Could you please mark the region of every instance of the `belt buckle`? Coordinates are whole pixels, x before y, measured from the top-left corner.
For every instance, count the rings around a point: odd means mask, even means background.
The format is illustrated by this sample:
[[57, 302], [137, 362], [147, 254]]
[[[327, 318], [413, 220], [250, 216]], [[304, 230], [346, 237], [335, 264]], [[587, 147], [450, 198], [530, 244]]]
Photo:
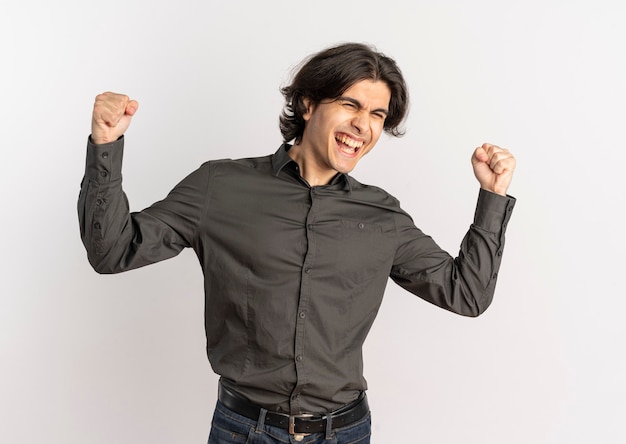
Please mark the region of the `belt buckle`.
[[314, 416], [313, 414], [299, 414], [297, 415], [290, 415], [289, 418], [289, 424], [288, 431], [290, 435], [299, 436], [299, 435], [304, 436], [308, 434], [296, 434], [295, 431], [295, 420], [301, 418], [310, 418]]

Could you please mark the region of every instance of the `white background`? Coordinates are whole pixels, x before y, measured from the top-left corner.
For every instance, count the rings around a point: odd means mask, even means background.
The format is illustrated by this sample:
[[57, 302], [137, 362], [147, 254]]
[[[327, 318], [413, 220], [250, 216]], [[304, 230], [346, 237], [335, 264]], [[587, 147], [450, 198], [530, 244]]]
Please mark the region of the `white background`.
[[418, 225], [454, 254], [472, 217], [478, 189], [468, 161], [474, 148], [486, 140], [512, 149], [519, 161], [510, 193], [519, 199], [508, 231], [507, 246], [494, 303], [483, 317], [469, 320], [437, 309], [391, 284], [364, 351], [375, 443], [626, 443], [626, 374], [623, 273], [625, 244], [623, 230], [626, 94], [626, 7], [622, 1], [338, 1], [114, 1], [4, 1], [0, 13], [0, 164], [2, 252], [0, 274], [0, 443], [206, 443], [217, 385], [204, 354], [202, 275], [193, 253], [187, 250], [175, 259], [121, 275], [101, 276], [91, 270], [80, 242], [76, 208], [94, 95], [107, 90], [127, 93], [141, 103], [127, 137], [123, 178], [134, 211], [162, 198], [175, 183], [207, 159], [266, 155], [280, 144], [277, 120], [283, 100], [278, 91], [302, 57], [344, 40], [370, 43], [397, 60], [409, 83], [412, 105], [404, 139], [384, 137], [353, 173], [361, 182], [377, 184], [399, 198]]

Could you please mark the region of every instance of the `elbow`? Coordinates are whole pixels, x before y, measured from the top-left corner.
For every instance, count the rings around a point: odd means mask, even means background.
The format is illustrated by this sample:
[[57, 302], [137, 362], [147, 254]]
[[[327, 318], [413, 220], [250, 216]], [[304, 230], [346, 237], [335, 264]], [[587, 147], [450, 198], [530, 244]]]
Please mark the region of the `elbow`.
[[114, 274], [115, 272], [109, 265], [104, 262], [99, 262], [91, 260], [90, 259], [90, 264], [95, 272], [101, 275], [103, 275]]
[[486, 309], [487, 308], [483, 309], [474, 310], [469, 313], [465, 314], [466, 317], [475, 318], [476, 318], [482, 315], [486, 310]]
[[91, 266], [96, 273], [103, 275], [114, 274], [122, 272], [124, 270], [118, 266], [116, 262], [110, 260], [107, 255], [89, 254], [88, 259]]
[[84, 242], [85, 247], [87, 252], [87, 256], [89, 263], [95, 272], [102, 275], [114, 274], [122, 272], [128, 268], [124, 266], [123, 256], [117, 253], [116, 250], [109, 245], [102, 241], [95, 241], [93, 242]]
[[491, 304], [492, 300], [491, 298], [484, 301], [475, 300], [474, 303], [469, 306], [469, 310], [465, 313], [463, 313], [466, 317], [476, 318], [484, 314]]

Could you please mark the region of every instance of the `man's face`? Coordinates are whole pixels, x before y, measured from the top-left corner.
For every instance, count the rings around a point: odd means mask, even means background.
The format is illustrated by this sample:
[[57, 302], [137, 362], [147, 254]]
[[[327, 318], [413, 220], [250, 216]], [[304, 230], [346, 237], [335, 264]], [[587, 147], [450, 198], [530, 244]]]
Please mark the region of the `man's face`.
[[316, 176], [330, 180], [337, 172], [346, 173], [352, 171], [360, 159], [372, 149], [380, 137], [388, 111], [391, 93], [387, 84], [381, 81], [362, 80], [352, 85], [337, 100], [324, 100], [316, 105], [305, 102], [308, 107], [303, 117], [306, 122], [301, 144], [302, 152], [306, 159], [307, 176], [315, 169]]

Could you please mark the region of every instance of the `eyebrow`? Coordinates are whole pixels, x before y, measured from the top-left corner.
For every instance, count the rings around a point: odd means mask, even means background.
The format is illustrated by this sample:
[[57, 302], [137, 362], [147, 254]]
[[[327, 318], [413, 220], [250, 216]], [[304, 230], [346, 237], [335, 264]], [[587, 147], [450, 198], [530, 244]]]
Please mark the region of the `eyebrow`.
[[[341, 96], [336, 99], [339, 100], [347, 101], [353, 104], [359, 109], [363, 109], [363, 107], [361, 103], [357, 100], [353, 98], [346, 96]], [[383, 108], [380, 108], [372, 110], [372, 113], [376, 113], [383, 112], [387, 117], [389, 113], [387, 109]]]

